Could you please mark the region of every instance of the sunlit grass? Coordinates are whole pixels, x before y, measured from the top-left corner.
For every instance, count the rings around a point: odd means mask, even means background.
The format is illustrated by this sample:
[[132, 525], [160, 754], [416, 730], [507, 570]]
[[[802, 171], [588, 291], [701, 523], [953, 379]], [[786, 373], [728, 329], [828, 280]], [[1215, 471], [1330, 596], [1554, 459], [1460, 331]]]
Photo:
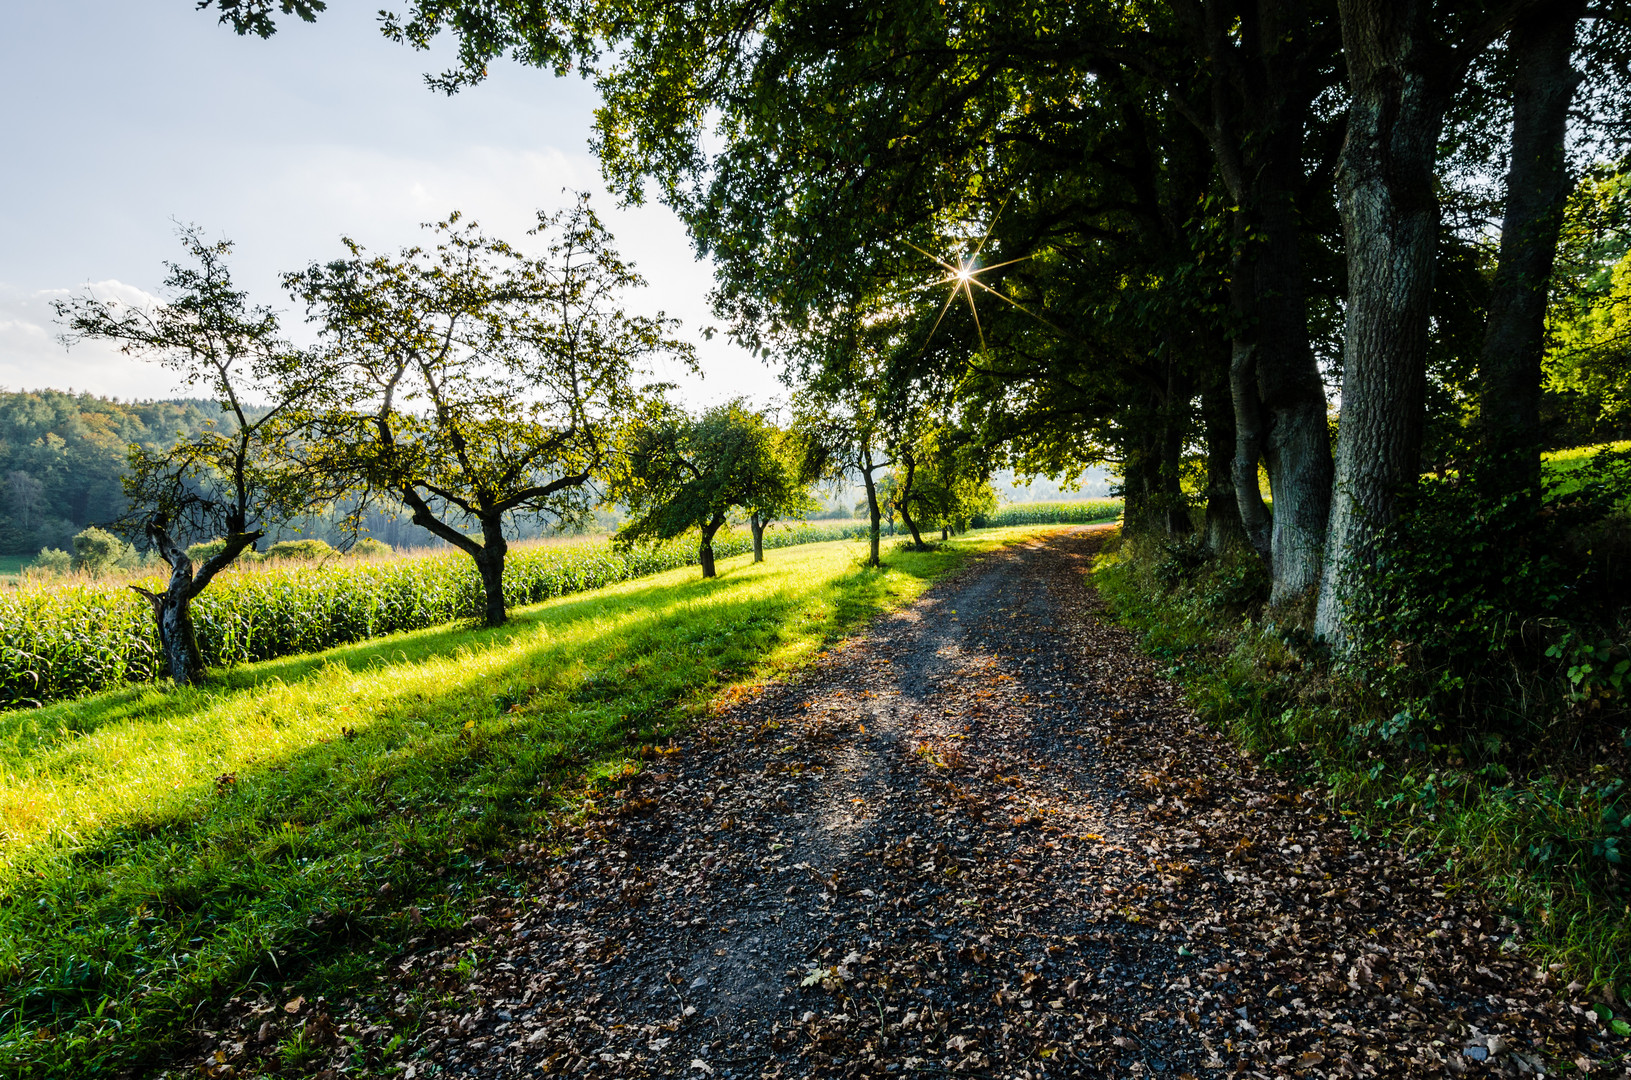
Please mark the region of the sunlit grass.
[[337, 994], [370, 978], [401, 941], [425, 925], [457, 923], [478, 870], [484, 893], [517, 887], [495, 856], [545, 831], [565, 792], [631, 767], [637, 747], [676, 732], [726, 685], [772, 678], [794, 669], [877, 611], [908, 601], [967, 556], [1042, 530], [988, 530], [927, 553], [891, 553], [881, 573], [860, 566], [863, 544], [844, 542], [783, 549], [756, 566], [744, 556], [722, 561], [720, 578], [704, 582], [689, 568], [523, 608], [500, 630], [444, 627], [399, 634], [318, 654], [242, 666], [184, 693], [137, 686], [0, 718], [0, 1071], [10, 1075], [79, 1075], [153, 1059], [178, 1037], [179, 1016], [239, 988], [272, 985]]

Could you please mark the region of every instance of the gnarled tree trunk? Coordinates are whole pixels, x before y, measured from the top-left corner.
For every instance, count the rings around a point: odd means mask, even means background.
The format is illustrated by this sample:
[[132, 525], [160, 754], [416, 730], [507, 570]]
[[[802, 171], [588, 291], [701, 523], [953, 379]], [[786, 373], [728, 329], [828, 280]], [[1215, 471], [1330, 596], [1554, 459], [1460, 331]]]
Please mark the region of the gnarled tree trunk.
[[167, 531], [167, 519], [156, 514], [146, 525], [146, 535], [172, 571], [164, 592], [156, 593], [138, 586], [129, 586], [148, 600], [153, 609], [160, 644], [170, 678], [178, 686], [190, 685], [203, 675], [204, 670], [190, 611], [191, 601], [202, 592], [214, 575], [237, 558], [242, 551], [253, 546], [263, 533], [235, 530], [229, 535], [222, 551], [205, 562], [195, 575], [193, 561]]
[[484, 625], [491, 627], [502, 626], [507, 620], [507, 609], [503, 589], [503, 575], [505, 558], [507, 553], [507, 542], [503, 535], [501, 519], [495, 516], [490, 520], [483, 520], [483, 545], [473, 556], [484, 587], [484, 604], [483, 617]]
[[701, 537], [699, 547], [699, 562], [704, 580], [716, 577], [716, 567], [713, 540], [717, 532], [724, 524], [724, 515], [716, 515], [701, 526]]
[[[1244, 290], [1230, 289], [1242, 327], [1233, 344], [1230, 378], [1235, 401], [1236, 455], [1232, 468], [1238, 508], [1249, 538], [1261, 555], [1266, 550], [1272, 572], [1271, 602], [1278, 603], [1312, 592], [1319, 582], [1331, 492], [1332, 466], [1324, 389], [1309, 341], [1300, 232], [1288, 184], [1264, 183], [1255, 191], [1255, 214], [1237, 214], [1235, 271], [1247, 280]], [[1262, 499], [1257, 471], [1260, 460], [1268, 475], [1273, 502], [1272, 516]]]
[[1509, 49], [1515, 63], [1511, 150], [1501, 242], [1480, 366], [1482, 431], [1488, 466], [1479, 481], [1489, 490], [1509, 492], [1537, 488], [1540, 477], [1541, 436], [1539, 414], [1547, 296], [1564, 209], [1571, 185], [1564, 151], [1568, 109], [1582, 76], [1569, 65], [1578, 23], [1585, 11], [1584, 0], [1554, 0], [1519, 19], [1511, 30]]

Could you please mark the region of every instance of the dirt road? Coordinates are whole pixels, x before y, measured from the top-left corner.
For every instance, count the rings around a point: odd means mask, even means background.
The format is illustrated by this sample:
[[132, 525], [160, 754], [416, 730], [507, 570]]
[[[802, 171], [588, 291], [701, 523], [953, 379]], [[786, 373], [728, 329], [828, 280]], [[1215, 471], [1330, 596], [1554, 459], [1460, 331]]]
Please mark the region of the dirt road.
[[679, 752], [662, 758], [585, 828], [535, 904], [495, 906], [466, 943], [403, 964], [404, 982], [435, 981], [462, 955], [476, 958], [462, 996], [424, 1019], [409, 1077], [573, 1075], [706, 1078], [944, 1074], [997, 1077], [1528, 1075], [1543, 1062], [1607, 1056], [1594, 1016], [1525, 964], [1509, 923], [1448, 890], [1425, 868], [1353, 835], [1340, 813], [1283, 777], [1256, 767], [1202, 728], [1122, 631], [1100, 620], [1083, 575], [1100, 535], [1083, 529], [988, 557], [826, 657], [802, 678], [725, 709]]

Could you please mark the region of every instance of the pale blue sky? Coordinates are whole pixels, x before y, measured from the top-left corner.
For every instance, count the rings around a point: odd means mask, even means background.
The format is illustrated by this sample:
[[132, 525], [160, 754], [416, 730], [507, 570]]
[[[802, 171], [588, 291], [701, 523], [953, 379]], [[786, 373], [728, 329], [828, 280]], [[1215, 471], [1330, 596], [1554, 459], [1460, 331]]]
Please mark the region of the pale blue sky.
[[290, 21], [270, 41], [238, 38], [190, 0], [9, 0], [0, 6], [0, 95], [7, 117], [0, 168], [0, 388], [80, 388], [123, 397], [163, 396], [174, 388], [166, 372], [93, 345], [61, 348], [47, 305], [50, 298], [92, 284], [110, 293], [157, 287], [164, 259], [176, 256], [174, 221], [194, 222], [236, 242], [235, 276], [260, 299], [299, 319], [277, 285], [277, 274], [338, 253], [342, 231], [377, 250], [417, 241], [420, 225], [458, 207], [497, 234], [520, 240], [536, 209], [560, 206], [563, 188], [593, 190], [624, 255], [635, 260], [652, 285], [630, 306], [678, 315], [701, 352], [706, 379], [683, 390], [693, 403], [747, 394], [763, 402], [779, 391], [773, 372], [722, 338], [701, 342], [711, 273], [693, 260], [682, 226], [661, 206], [617, 212], [586, 146], [596, 96], [586, 83], [512, 65], [499, 66], [488, 83], [450, 99], [424, 88], [421, 74], [447, 66], [446, 55], [419, 53], [381, 39], [374, 24], [378, 1], [336, 0], [313, 27]]

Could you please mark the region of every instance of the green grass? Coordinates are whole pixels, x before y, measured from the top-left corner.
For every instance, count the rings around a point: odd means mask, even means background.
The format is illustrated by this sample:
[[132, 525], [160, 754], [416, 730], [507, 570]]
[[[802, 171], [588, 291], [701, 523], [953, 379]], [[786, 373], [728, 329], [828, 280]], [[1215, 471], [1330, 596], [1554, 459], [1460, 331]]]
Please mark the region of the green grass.
[[967, 557], [1039, 531], [1015, 528], [974, 534], [925, 553], [894, 552], [881, 572], [861, 567], [862, 544], [843, 542], [789, 549], [756, 566], [734, 557], [711, 582], [683, 569], [518, 610], [509, 626], [494, 630], [445, 626], [228, 670], [203, 687], [175, 693], [139, 685], [0, 718], [0, 1073], [9, 1076], [109, 1076], [176, 1051], [186, 1016], [232, 994], [262, 988], [333, 996], [373, 985], [385, 960], [425, 926], [458, 925], [474, 889], [488, 895], [520, 887], [499, 858], [521, 840], [536, 839], [585, 787], [635, 768], [636, 749], [678, 731], [725, 686], [786, 674], [880, 610], [906, 602]]
[[1617, 442], [1577, 447], [1548, 452], [1542, 455], [1543, 466], [1551, 470], [1560, 471], [1571, 471], [1603, 450], [1621, 451], [1631, 447], [1631, 440]]
[[[204, 663], [213, 666], [247, 663], [310, 652], [398, 632], [439, 625], [483, 610], [483, 588], [472, 560], [461, 552], [447, 550], [388, 560], [271, 561], [239, 563], [221, 575], [193, 602], [192, 614]], [[138, 583], [162, 591], [160, 577], [121, 574], [102, 579], [80, 576], [0, 594], [0, 707], [37, 705], [157, 677], [163, 668], [150, 606], [127, 586]], [[693, 536], [622, 549], [605, 540], [568, 544], [524, 544], [512, 549], [505, 560], [504, 593], [508, 606], [528, 604], [695, 563], [698, 549]], [[796, 524], [771, 526], [763, 537], [766, 549], [849, 538], [849, 529]], [[714, 540], [716, 555], [725, 557], [751, 550], [748, 534], [724, 531]]]
[[[1564, 962], [1575, 976], [1592, 986], [1625, 989], [1631, 980], [1631, 898], [1619, 853], [1610, 854], [1623, 804], [1615, 757], [1623, 764], [1623, 749], [1584, 745], [1575, 756], [1501, 761], [1499, 755], [1478, 760], [1462, 746], [1432, 746], [1410, 754], [1379, 745], [1364, 730], [1388, 719], [1398, 705], [1307, 661], [1306, 643], [1276, 631], [1270, 617], [1242, 620], [1251, 577], [1262, 573], [1248, 552], [1215, 560], [1178, 582], [1161, 579], [1158, 545], [1131, 552], [1113, 544], [1095, 562], [1092, 579], [1119, 621], [1138, 634], [1143, 649], [1163, 662], [1198, 713], [1270, 766], [1302, 772], [1301, 784], [1322, 784], [1355, 828], [1430, 857], [1433, 863], [1523, 921], [1544, 962]], [[1631, 731], [1610, 738], [1631, 740]]]
[[26, 555], [0, 555], [0, 584], [12, 584], [17, 582], [20, 578], [24, 569], [33, 561], [33, 557]]

